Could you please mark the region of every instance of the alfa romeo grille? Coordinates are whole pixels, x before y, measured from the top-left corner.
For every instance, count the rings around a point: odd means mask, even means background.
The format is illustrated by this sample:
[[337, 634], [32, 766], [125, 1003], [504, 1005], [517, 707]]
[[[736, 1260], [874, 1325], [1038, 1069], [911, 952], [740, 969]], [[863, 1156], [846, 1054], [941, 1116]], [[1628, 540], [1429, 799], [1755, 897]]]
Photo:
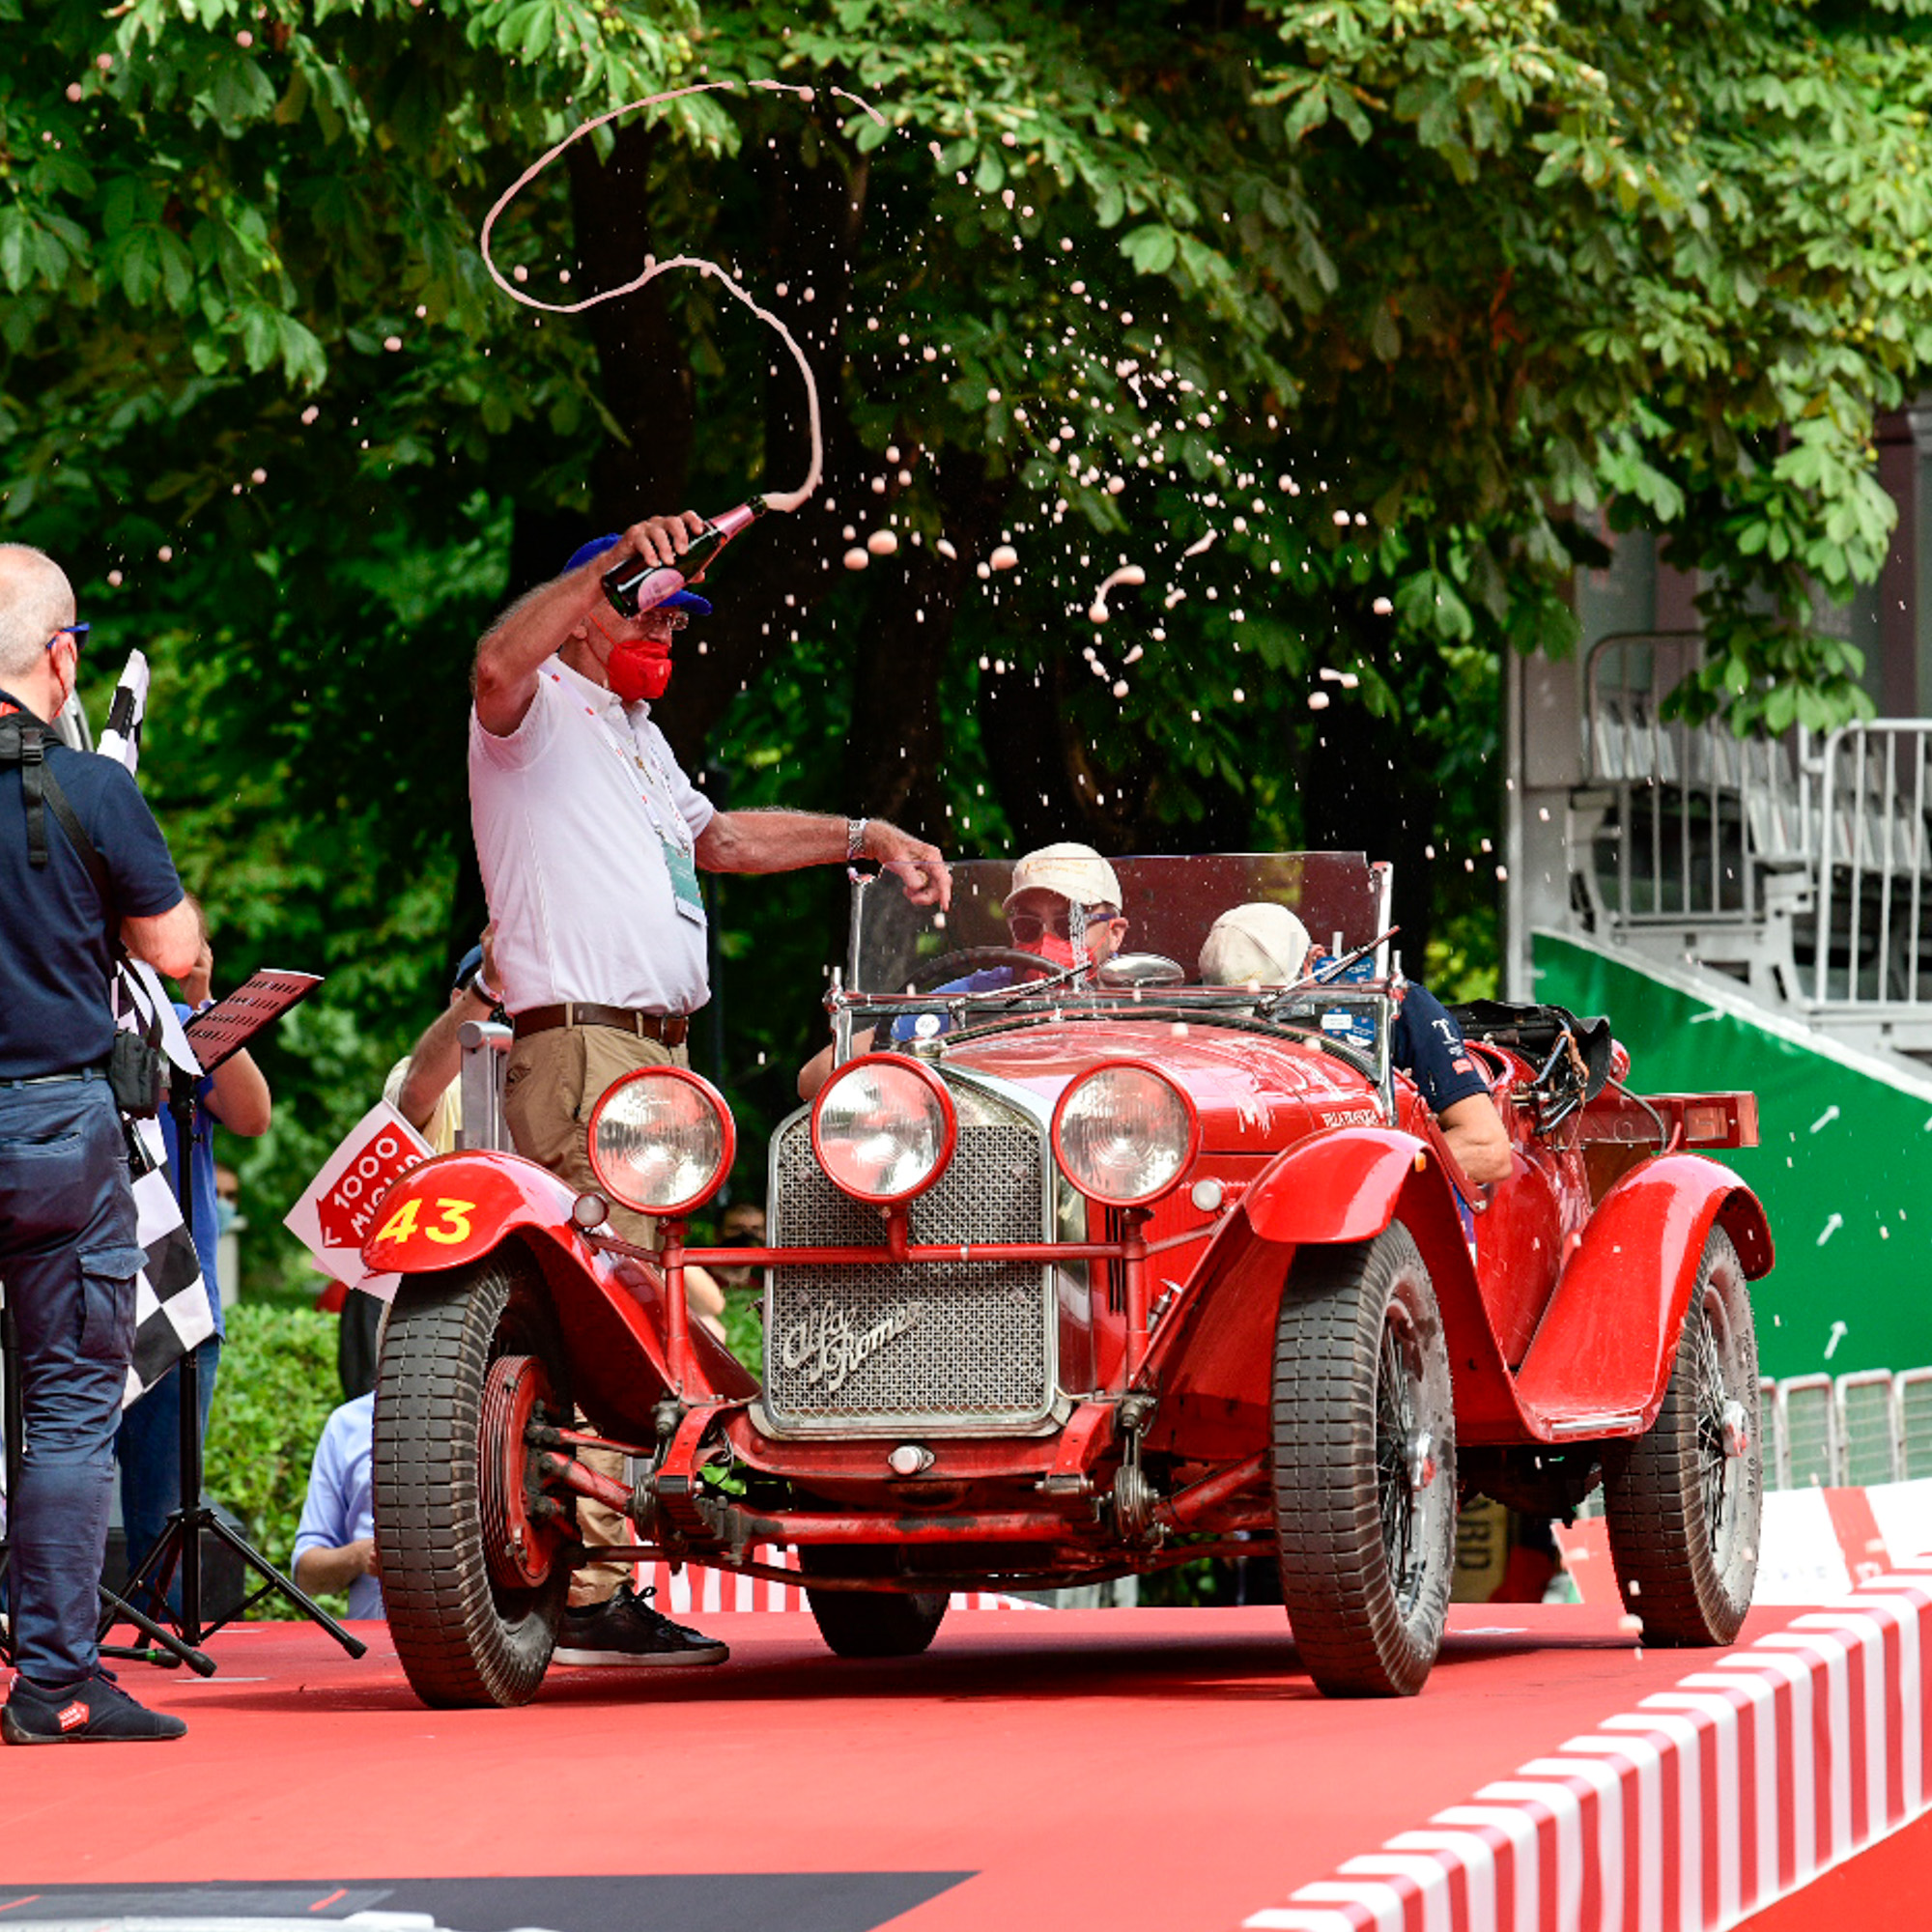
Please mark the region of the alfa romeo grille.
[[[794, 1266], [770, 1269], [766, 1313], [764, 1406], [775, 1428], [786, 1434], [949, 1432], [1024, 1427], [1045, 1419], [1054, 1396], [1053, 1307], [1046, 1269], [1020, 1264], [924, 1263], [903, 1266]], [[917, 1244], [1037, 1241], [1048, 1237], [1043, 1204], [1045, 1154], [1041, 1131], [1016, 1109], [955, 1088], [960, 1119], [956, 1152], [938, 1184], [910, 1205], [910, 1239]], [[782, 1246], [885, 1247], [885, 1229], [876, 1211], [842, 1195], [824, 1175], [812, 1151], [808, 1114], [781, 1127], [772, 1153], [772, 1239]]]

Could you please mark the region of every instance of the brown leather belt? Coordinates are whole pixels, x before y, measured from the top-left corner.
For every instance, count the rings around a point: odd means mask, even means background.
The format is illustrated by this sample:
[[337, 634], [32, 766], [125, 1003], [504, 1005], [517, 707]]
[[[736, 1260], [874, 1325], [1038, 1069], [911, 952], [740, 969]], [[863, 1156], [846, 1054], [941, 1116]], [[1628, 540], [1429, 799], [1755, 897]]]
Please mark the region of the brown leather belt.
[[684, 1043], [690, 1024], [685, 1015], [661, 1014], [585, 1003], [567, 1003], [521, 1011], [512, 1017], [514, 1037], [521, 1039], [539, 1033], [576, 1026], [605, 1028], [657, 1040], [671, 1048]]

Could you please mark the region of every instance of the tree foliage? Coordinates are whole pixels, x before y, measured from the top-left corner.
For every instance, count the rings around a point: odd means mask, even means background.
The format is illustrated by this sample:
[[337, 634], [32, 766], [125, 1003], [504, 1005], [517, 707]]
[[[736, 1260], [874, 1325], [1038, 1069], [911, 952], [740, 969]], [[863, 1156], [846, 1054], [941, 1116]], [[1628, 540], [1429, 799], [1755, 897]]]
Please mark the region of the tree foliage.
[[[288, 1192], [436, 1004], [435, 952], [478, 923], [463, 782], [464, 681], [471, 641], [508, 593], [551, 574], [584, 533], [679, 503], [713, 509], [805, 471], [801, 385], [775, 338], [703, 276], [668, 275], [571, 321], [520, 308], [489, 280], [475, 244], [484, 214], [526, 165], [588, 117], [665, 89], [708, 86], [581, 140], [503, 217], [497, 250], [526, 295], [567, 301], [681, 252], [724, 263], [798, 333], [826, 407], [826, 482], [797, 517], [768, 519], [718, 569], [719, 614], [681, 658], [666, 726], [730, 799], [891, 813], [969, 851], [1082, 836], [1110, 850], [1345, 842], [1396, 858], [1407, 941], [1465, 952], [1493, 890], [1493, 670], [1501, 649], [1573, 641], [1565, 581], [1609, 526], [1653, 526], [1701, 577], [1711, 650], [1684, 703], [1750, 723], [1826, 724], [1859, 707], [1857, 653], [1813, 629], [1813, 606], [1876, 577], [1892, 517], [1873, 473], [1872, 414], [1908, 394], [1927, 357], [1924, 8], [1677, 0], [1346, 0], [1089, 6], [842, 0], [806, 14], [770, 0], [3, 0], [16, 57], [0, 70], [0, 483], [11, 531], [64, 557], [107, 638], [151, 644], [161, 667], [149, 780], [236, 961], [323, 965], [331, 987], [271, 1067], [293, 1108], [255, 1171]], [[723, 892], [733, 1096], [768, 1119], [807, 1036], [837, 888], [824, 877]], [[1092, 620], [1096, 586], [1122, 564], [1146, 573]]]

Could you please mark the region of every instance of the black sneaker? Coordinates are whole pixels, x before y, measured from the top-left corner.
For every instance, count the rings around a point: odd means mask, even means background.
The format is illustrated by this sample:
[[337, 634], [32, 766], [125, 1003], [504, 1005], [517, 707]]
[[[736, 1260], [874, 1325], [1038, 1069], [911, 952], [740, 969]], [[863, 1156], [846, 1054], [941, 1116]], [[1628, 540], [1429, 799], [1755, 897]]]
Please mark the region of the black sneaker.
[[626, 1583], [605, 1603], [566, 1611], [553, 1659], [566, 1665], [670, 1667], [723, 1663], [728, 1656], [727, 1645], [672, 1622], [652, 1608]]
[[16, 1675], [10, 1697], [0, 1715], [0, 1733], [9, 1745], [160, 1741], [182, 1738], [187, 1727], [181, 1719], [146, 1709], [117, 1686], [108, 1673], [101, 1672], [66, 1690], [49, 1690]]

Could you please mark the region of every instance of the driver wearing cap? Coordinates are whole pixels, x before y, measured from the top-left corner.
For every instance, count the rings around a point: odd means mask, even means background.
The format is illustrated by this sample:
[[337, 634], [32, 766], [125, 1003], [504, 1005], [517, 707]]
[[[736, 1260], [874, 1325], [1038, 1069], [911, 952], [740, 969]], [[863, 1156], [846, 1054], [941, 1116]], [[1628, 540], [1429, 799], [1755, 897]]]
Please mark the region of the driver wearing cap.
[[[1077, 946], [1095, 968], [1118, 953], [1127, 931], [1121, 885], [1112, 866], [1092, 847], [1076, 842], [1059, 842], [1027, 854], [1015, 865], [1004, 910], [1010, 950], [1031, 954], [1056, 973], [1075, 966]], [[998, 991], [1020, 982], [1023, 968], [1009, 962], [983, 968], [934, 989], [940, 994]], [[801, 1071], [797, 1087], [802, 1100], [812, 1100], [832, 1072], [834, 1049], [827, 1045]], [[897, 1042], [914, 1037], [914, 1019], [909, 1015], [894, 1021], [890, 1037]], [[853, 1036], [854, 1054], [870, 1050], [876, 1031], [870, 1028]]]
[[[1436, 1118], [1452, 1152], [1472, 1182], [1485, 1183], [1506, 1179], [1511, 1170], [1511, 1144], [1481, 1067], [1470, 1054], [1457, 1021], [1424, 986], [1410, 980], [1402, 997], [1390, 1037], [1391, 1062], [1410, 1078]], [[1325, 958], [1295, 913], [1278, 903], [1255, 902], [1232, 909], [1215, 920], [1198, 958], [1202, 982], [1210, 985], [1293, 986]]]

